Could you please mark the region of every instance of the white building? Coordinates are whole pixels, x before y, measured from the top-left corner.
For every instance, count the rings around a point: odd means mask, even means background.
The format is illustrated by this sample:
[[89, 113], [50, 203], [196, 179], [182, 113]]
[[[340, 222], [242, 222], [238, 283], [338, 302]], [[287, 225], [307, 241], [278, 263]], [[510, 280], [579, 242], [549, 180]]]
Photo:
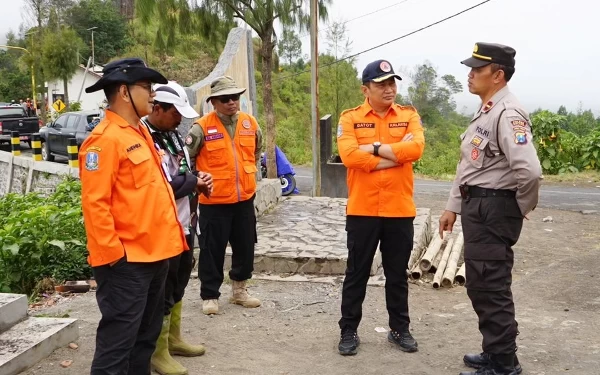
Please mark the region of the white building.
[[[86, 72], [86, 66], [80, 65], [77, 71], [68, 84], [68, 91], [69, 101], [72, 103], [79, 100], [82, 110], [96, 110], [102, 106], [105, 98], [103, 90], [92, 93], [86, 93], [84, 88], [91, 86], [102, 77], [102, 66], [95, 66]], [[51, 105], [59, 98], [64, 101], [64, 86], [62, 80], [47, 81], [47, 87], [48, 109], [54, 114], [55, 110]]]

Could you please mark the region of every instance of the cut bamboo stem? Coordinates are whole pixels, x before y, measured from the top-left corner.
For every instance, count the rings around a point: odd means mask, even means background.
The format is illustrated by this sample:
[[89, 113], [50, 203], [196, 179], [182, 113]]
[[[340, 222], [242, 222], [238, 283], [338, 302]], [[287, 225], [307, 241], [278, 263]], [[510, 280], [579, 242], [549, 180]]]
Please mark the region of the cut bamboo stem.
[[444, 252], [442, 251], [438, 251], [438, 252], [432, 263], [432, 264], [429, 270], [429, 273], [431, 273], [435, 274], [437, 271], [438, 267], [440, 263]]
[[466, 280], [465, 273], [465, 263], [463, 262], [456, 275], [455, 280], [458, 284], [462, 286], [464, 285]]
[[453, 249], [453, 246], [455, 242], [456, 237], [450, 237], [443, 252], [436, 272], [433, 279], [433, 285], [434, 290], [439, 288], [450, 256]]
[[434, 235], [434, 237], [427, 248], [427, 249], [420, 262], [420, 267], [424, 272], [428, 271], [431, 267], [433, 259], [434, 259], [439, 251], [444, 240], [437, 235]]
[[464, 237], [462, 232], [458, 234], [458, 235], [455, 241], [442, 278], [442, 286], [447, 287], [451, 287], [454, 281], [457, 269], [457, 265], [461, 254], [464, 243]]
[[410, 273], [412, 279], [417, 280], [421, 277], [423, 272], [420, 267], [419, 262], [417, 262], [413, 267], [413, 268]]
[[[420, 259], [423, 257], [424, 252], [427, 247], [425, 246], [418, 246], [413, 248], [410, 255], [407, 269], [411, 271], [412, 271], [415, 264], [419, 264]], [[428, 231], [430, 230], [435, 232], [439, 231], [438, 230], [439, 225], [438, 225], [433, 224], [431, 229], [427, 228]], [[427, 236], [428, 240], [428, 243], [430, 243], [429, 238], [432, 236], [430, 235]]]

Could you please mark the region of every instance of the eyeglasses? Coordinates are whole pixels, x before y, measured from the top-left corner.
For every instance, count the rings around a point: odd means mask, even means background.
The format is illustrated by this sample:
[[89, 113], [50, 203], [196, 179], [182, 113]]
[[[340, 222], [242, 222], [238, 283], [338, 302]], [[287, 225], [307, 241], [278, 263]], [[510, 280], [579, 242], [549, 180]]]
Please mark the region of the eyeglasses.
[[237, 101], [240, 99], [240, 94], [237, 94], [233, 95], [228, 95], [216, 97], [217, 100], [224, 104], [229, 103], [230, 100]]
[[153, 88], [151, 83], [135, 83], [130, 85], [134, 86], [138, 86], [143, 88], [147, 91], [151, 93], [154, 92]]

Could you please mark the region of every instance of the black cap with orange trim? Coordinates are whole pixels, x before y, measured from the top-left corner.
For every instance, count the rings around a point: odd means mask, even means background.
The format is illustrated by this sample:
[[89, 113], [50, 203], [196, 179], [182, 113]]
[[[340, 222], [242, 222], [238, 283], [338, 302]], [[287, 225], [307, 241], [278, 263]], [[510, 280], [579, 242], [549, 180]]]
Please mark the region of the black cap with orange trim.
[[461, 63], [469, 67], [474, 68], [482, 67], [492, 63], [494, 63], [510, 67], [515, 67], [515, 59], [516, 51], [511, 47], [499, 44], [491, 43], [485, 43], [477, 42], [474, 47], [473, 52], [471, 57], [465, 60], [461, 61]]

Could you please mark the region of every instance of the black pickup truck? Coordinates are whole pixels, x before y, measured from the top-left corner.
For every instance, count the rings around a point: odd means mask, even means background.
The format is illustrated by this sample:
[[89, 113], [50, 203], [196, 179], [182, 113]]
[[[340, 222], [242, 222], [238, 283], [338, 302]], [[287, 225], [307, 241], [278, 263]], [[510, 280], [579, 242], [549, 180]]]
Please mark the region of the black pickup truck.
[[11, 135], [11, 131], [18, 131], [22, 141], [27, 142], [31, 147], [31, 134], [39, 132], [40, 124], [38, 117], [28, 117], [25, 110], [20, 106], [2, 106], [0, 109], [0, 143], [10, 143]]
[[67, 148], [69, 143], [69, 138], [75, 138], [77, 141], [77, 146], [80, 147], [83, 142], [87, 137], [92, 129], [89, 124], [96, 123], [101, 115], [99, 111], [78, 111], [76, 112], [68, 112], [58, 117], [55, 121], [44, 126], [39, 131], [42, 142], [42, 159], [46, 161], [54, 161], [56, 155], [65, 157], [68, 156]]

